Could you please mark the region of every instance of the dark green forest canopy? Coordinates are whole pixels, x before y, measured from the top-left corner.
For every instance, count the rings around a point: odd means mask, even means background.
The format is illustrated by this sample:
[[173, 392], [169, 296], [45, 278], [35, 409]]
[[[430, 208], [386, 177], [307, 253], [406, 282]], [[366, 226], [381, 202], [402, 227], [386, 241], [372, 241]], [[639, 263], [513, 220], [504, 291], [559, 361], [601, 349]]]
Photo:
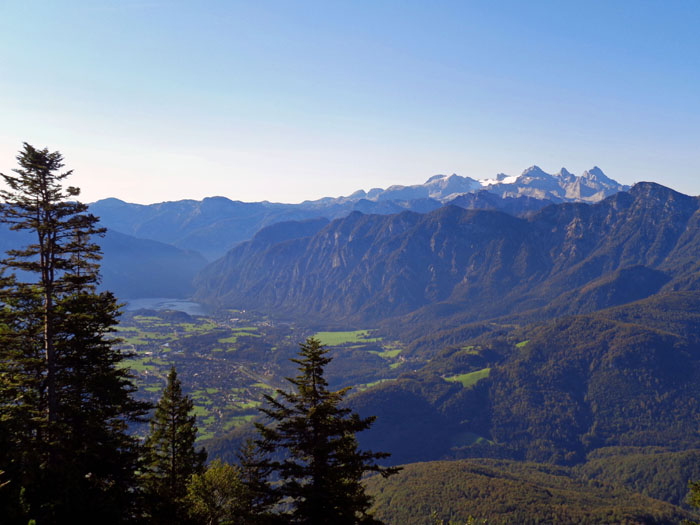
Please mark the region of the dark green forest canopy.
[[517, 523], [527, 525], [545, 523], [569, 523], [594, 524], [629, 523], [674, 524], [693, 515], [670, 504], [602, 482], [591, 482], [578, 478], [567, 468], [540, 464], [498, 460], [460, 460], [410, 464], [395, 477], [385, 480], [375, 476], [367, 481], [368, 492], [375, 497], [374, 509], [378, 517], [389, 524], [412, 523], [430, 523], [431, 516], [464, 524], [470, 516], [488, 523]]
[[[481, 455], [518, 458], [569, 464], [584, 461], [588, 452], [607, 446], [656, 446], [682, 449], [699, 447], [695, 424], [700, 413], [700, 348], [696, 341], [700, 319], [694, 306], [700, 296], [697, 292], [676, 292], [584, 316], [569, 317], [549, 323], [504, 329], [500, 322], [491, 333], [459, 340], [463, 332], [455, 329], [455, 342], [417, 370], [353, 396], [351, 405], [380, 415], [377, 427], [366, 434], [363, 445], [388, 447], [402, 461]], [[462, 387], [452, 379], [467, 379], [471, 374], [482, 379]], [[435, 432], [420, 434], [420, 421], [430, 421]], [[417, 442], [404, 442], [401, 434], [424, 436]]]

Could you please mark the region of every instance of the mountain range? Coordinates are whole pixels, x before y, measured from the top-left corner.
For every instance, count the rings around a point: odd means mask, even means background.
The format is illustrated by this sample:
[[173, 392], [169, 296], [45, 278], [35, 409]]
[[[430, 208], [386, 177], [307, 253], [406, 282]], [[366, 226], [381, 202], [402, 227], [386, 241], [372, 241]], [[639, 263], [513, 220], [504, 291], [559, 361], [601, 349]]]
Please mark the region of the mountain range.
[[[419, 185], [360, 190], [347, 197], [331, 197], [294, 204], [233, 201], [224, 197], [210, 197], [201, 201], [187, 200], [147, 205], [128, 203], [112, 198], [90, 204], [90, 211], [99, 217], [109, 233], [101, 242], [105, 254], [102, 267], [104, 287], [113, 290], [124, 300], [155, 296], [184, 298], [194, 294], [194, 278], [206, 264], [219, 258], [238, 245], [251, 239], [262, 229], [279, 223], [297, 221], [333, 220], [346, 217], [355, 211], [364, 214], [390, 215], [406, 211], [428, 213], [449, 204], [466, 209], [499, 210], [514, 216], [524, 216], [538, 211], [551, 204], [565, 202], [593, 202], [628, 188], [606, 177], [598, 167], [588, 170], [578, 177], [563, 169], [553, 176], [533, 165], [518, 176], [499, 175], [492, 179], [477, 180], [468, 177], [436, 175]], [[0, 245], [16, 245], [19, 241], [8, 232], [0, 233]]]
[[425, 214], [406, 211], [395, 215], [367, 215], [356, 212], [326, 224], [322, 222], [305, 223], [296, 230], [290, 224], [270, 226], [204, 269], [195, 280], [197, 300], [219, 306], [256, 308], [286, 314], [363, 322], [434, 310], [443, 318], [451, 312], [467, 322], [535, 310], [546, 317], [590, 311], [640, 299], [663, 290], [684, 290], [696, 287], [700, 278], [700, 264], [695, 257], [700, 251], [700, 200], [652, 183], [638, 183], [628, 192], [619, 192], [595, 204], [569, 203], [551, 205], [523, 218], [493, 210], [467, 210], [450, 204]]
[[[553, 463], [571, 469], [558, 471], [565, 483], [604, 479], [682, 506], [689, 481], [698, 475], [684, 461], [699, 448], [696, 429], [700, 406], [700, 200], [654, 183], [644, 182], [595, 202], [552, 202], [516, 215], [495, 209], [464, 209], [454, 201], [426, 213], [407, 211], [389, 215], [353, 213], [333, 220], [289, 221], [268, 226], [202, 270], [195, 281], [197, 299], [217, 307], [258, 309], [277, 316], [334, 326], [377, 327], [375, 335], [401, 341], [403, 363], [392, 376], [365, 380], [371, 386], [352, 395], [347, 404], [363, 416], [377, 416], [377, 423], [359, 438], [362, 448], [392, 451], [391, 464], [427, 462], [413, 468], [421, 473], [397, 483], [372, 481], [376, 496], [399, 514], [412, 505], [411, 494], [422, 494], [417, 506], [454, 510], [454, 502], [434, 498], [434, 486], [468, 485], [485, 463], [433, 463], [435, 459], [494, 458], [488, 478], [501, 488], [517, 477], [513, 460], [530, 462], [528, 468], [543, 474]], [[222, 452], [241, 442], [239, 434], [212, 444], [212, 450]], [[657, 475], [660, 463], [677, 465], [675, 473], [662, 481]], [[551, 484], [550, 493], [557, 493], [560, 481], [533, 480], [538, 474], [528, 474], [523, 482]], [[679, 518], [637, 517], [643, 522], [671, 523]], [[584, 522], [607, 522], [604, 516], [576, 518]], [[455, 478], [462, 464], [469, 477]], [[337, 349], [338, 360], [352, 348]], [[535, 506], [544, 509], [551, 494]], [[523, 195], [509, 198], [542, 200]]]
[[494, 179], [478, 181], [469, 177], [436, 175], [423, 184], [410, 186], [392, 186], [386, 189], [375, 188], [368, 191], [359, 190], [347, 197], [327, 198], [295, 204], [285, 204], [264, 202], [248, 203], [230, 200], [224, 197], [211, 197], [201, 201], [187, 200], [146, 205], [128, 203], [112, 198], [98, 201], [90, 205], [91, 212], [100, 217], [103, 225], [110, 229], [132, 236], [171, 244], [181, 249], [197, 251], [210, 261], [218, 258], [235, 245], [250, 238], [263, 227], [279, 222], [324, 217], [330, 219], [343, 217], [354, 211], [372, 214], [392, 214], [407, 210], [422, 213], [434, 210], [451, 201], [458, 206], [493, 209], [507, 208], [507, 212], [519, 214], [538, 209], [549, 203], [570, 202], [595, 202], [618, 191], [623, 191], [628, 188], [606, 177], [598, 167], [588, 170], [578, 177], [563, 169], [555, 175], [547, 174], [535, 165], [516, 177], [499, 175]]
[[[694, 516], [684, 507], [688, 479], [700, 479], [700, 443], [697, 437], [700, 389], [700, 200], [650, 182], [623, 187], [594, 168], [577, 177], [564, 170], [552, 176], [533, 166], [517, 177], [502, 176], [482, 181], [458, 176], [433, 176], [423, 185], [398, 186], [296, 204], [244, 203], [218, 197], [143, 206], [107, 198], [90, 206], [109, 230], [102, 240], [104, 285], [124, 300], [139, 297], [190, 297], [218, 309], [251, 310], [267, 331], [224, 337], [223, 331], [190, 335], [176, 342], [192, 378], [200, 371], [197, 354], [211, 367], [213, 354], [227, 356], [217, 381], [238, 369], [282, 372], [299, 334], [331, 329], [361, 329], [371, 347], [348, 342], [332, 346], [328, 377], [330, 388], [358, 387], [345, 402], [362, 417], [378, 416], [373, 427], [357, 436], [362, 449], [392, 451], [387, 464], [409, 464], [395, 480], [368, 479], [380, 515], [390, 521], [482, 518], [522, 522], [671, 523]], [[215, 456], [231, 459], [251, 429], [248, 423], [207, 439], [207, 449]], [[30, 241], [20, 234], [0, 229], [0, 249]]]

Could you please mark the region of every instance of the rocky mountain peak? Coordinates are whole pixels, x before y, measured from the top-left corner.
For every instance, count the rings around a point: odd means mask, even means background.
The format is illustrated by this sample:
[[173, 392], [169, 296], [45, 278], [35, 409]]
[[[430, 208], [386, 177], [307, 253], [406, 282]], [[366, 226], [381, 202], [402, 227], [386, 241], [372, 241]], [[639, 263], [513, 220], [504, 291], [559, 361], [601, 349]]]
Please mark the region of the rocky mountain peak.
[[437, 174], [432, 176], [426, 181], [425, 185], [426, 184], [430, 184], [437, 181], [447, 178], [447, 176], [443, 174]]
[[562, 167], [558, 173], [557, 172], [556, 176], [563, 179], [570, 179], [575, 178], [575, 175], [570, 172], [564, 167]]
[[527, 178], [547, 179], [552, 178], [552, 175], [548, 174], [542, 170], [539, 166], [533, 165], [522, 172], [520, 177]]

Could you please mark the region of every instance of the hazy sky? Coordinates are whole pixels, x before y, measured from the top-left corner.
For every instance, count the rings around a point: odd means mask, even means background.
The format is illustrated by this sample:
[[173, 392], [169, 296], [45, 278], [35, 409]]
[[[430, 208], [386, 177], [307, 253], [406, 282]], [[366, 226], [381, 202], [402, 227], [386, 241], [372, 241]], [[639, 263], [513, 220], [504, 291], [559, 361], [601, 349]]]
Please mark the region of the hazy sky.
[[0, 172], [12, 170], [21, 141], [62, 151], [86, 202], [109, 196], [137, 203], [219, 195], [246, 201], [266, 200], [292, 202], [396, 184], [418, 184], [437, 172], [484, 178], [503, 172], [515, 175], [534, 163], [551, 173], [563, 166], [577, 174], [595, 165], [624, 184], [651, 179], [688, 194], [700, 195], [700, 1], [688, 1], [439, 1], [206, 1], [0, 0]]

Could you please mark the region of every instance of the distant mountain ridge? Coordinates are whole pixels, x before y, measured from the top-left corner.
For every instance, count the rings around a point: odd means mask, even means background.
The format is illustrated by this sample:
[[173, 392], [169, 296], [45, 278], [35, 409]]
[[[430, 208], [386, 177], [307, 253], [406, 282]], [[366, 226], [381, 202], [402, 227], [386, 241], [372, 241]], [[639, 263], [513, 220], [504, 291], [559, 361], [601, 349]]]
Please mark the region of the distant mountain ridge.
[[[95, 237], [93, 241], [99, 245], [103, 253], [100, 272], [102, 278], [100, 288], [112, 291], [121, 299], [129, 299], [150, 297], [185, 298], [194, 292], [192, 282], [197, 273], [208, 263], [199, 253], [180, 249], [168, 244], [151, 240], [137, 238], [109, 229], [103, 237]], [[35, 243], [36, 239], [26, 231], [12, 231], [5, 225], [0, 225], [0, 254], [4, 254], [7, 250]], [[24, 275], [20, 277], [30, 282], [36, 279], [35, 275]]]
[[515, 178], [501, 174], [494, 179], [475, 180], [469, 177], [437, 175], [431, 177], [423, 184], [408, 186], [395, 185], [385, 189], [359, 190], [346, 197], [330, 197], [294, 204], [271, 203], [266, 201], [253, 203], [234, 201], [224, 197], [210, 197], [200, 201], [185, 200], [147, 205], [134, 204], [111, 198], [98, 201], [90, 205], [91, 212], [100, 217], [102, 224], [112, 230], [138, 237], [171, 244], [181, 249], [197, 251], [210, 260], [217, 259], [238, 243], [251, 239], [260, 229], [277, 222], [323, 218], [334, 219], [344, 217], [356, 210], [366, 214], [392, 214], [406, 210], [425, 214], [451, 202], [459, 207], [481, 209], [500, 209], [516, 215], [538, 210], [550, 203], [571, 202], [596, 202], [614, 193], [629, 188], [610, 179], [596, 166], [578, 177], [563, 169], [555, 175], [549, 175], [534, 165]]
[[445, 203], [461, 195], [478, 192], [483, 190], [504, 197], [518, 197], [523, 196], [549, 200], [553, 202], [597, 202], [615, 193], [628, 190], [629, 186], [622, 185], [609, 178], [596, 166], [579, 176], [574, 175], [564, 168], [555, 174], [546, 173], [540, 167], [534, 165], [518, 176], [509, 176], [505, 174], [498, 174], [495, 179], [483, 179], [479, 180], [454, 174], [450, 176], [438, 175], [429, 178], [424, 184], [408, 186], [394, 185], [384, 190], [376, 188], [366, 192], [360, 190], [346, 198], [356, 200], [363, 198], [374, 201], [397, 200], [411, 200], [421, 198], [430, 198]]
[[[338, 319], [375, 320], [438, 307], [441, 317], [450, 309], [469, 321], [540, 308], [550, 308], [552, 316], [567, 312], [568, 304], [580, 304], [585, 312], [645, 297], [662, 289], [692, 289], [700, 285], [700, 265], [696, 257], [700, 250], [700, 198], [686, 196], [654, 183], [638, 183], [628, 192], [618, 193], [596, 204], [566, 203], [549, 206], [523, 219], [499, 211], [466, 210], [450, 205], [426, 214], [404, 212], [388, 216], [355, 214], [333, 221], [311, 236], [293, 235], [294, 229], [288, 227], [289, 236], [272, 243], [244, 243], [202, 271], [196, 281], [197, 300], [232, 307], [259, 308]], [[556, 300], [569, 293], [566, 302]]]
[[[236, 245], [249, 240], [266, 228], [281, 223], [286, 224], [284, 235], [295, 237], [323, 222], [346, 217], [355, 212], [385, 216], [407, 211], [423, 214], [432, 212], [448, 204], [473, 210], [499, 210], [514, 216], [525, 216], [536, 212], [556, 202], [591, 202], [625, 188], [607, 177], [596, 167], [577, 177], [564, 170], [555, 175], [548, 175], [535, 165], [516, 177], [500, 175], [494, 179], [478, 181], [469, 177], [434, 175], [425, 184], [410, 186], [392, 186], [386, 189], [375, 188], [367, 192], [360, 190], [347, 197], [327, 198], [295, 204], [285, 204], [265, 202], [247, 203], [220, 197], [145, 205], [129, 203], [113, 198], [98, 201], [90, 205], [90, 210], [110, 232], [101, 242], [104, 250], [103, 268], [104, 286], [115, 291], [121, 299], [153, 296], [186, 297], [193, 293], [192, 279], [205, 264], [222, 256]], [[0, 246], [7, 248], [20, 246], [23, 240], [0, 229]], [[268, 232], [279, 236], [282, 231], [274, 228]], [[306, 226], [298, 226], [299, 222], [310, 221]]]

